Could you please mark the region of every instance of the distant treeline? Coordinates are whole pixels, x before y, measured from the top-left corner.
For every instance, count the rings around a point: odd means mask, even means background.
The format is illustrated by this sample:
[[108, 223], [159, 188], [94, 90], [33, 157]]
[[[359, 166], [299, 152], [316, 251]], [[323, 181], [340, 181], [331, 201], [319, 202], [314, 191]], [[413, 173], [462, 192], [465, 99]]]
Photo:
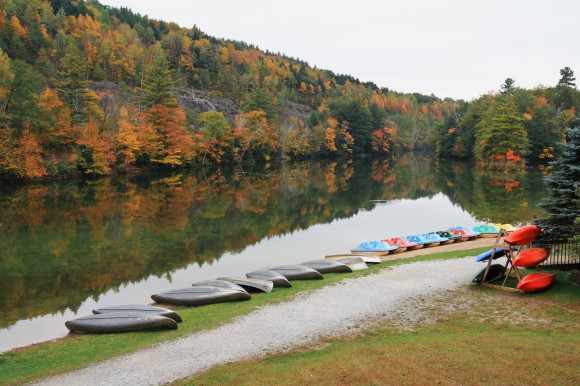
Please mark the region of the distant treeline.
[[[300, 60], [263, 51], [242, 42], [220, 40], [207, 35], [195, 27], [186, 28], [136, 14], [125, 8], [110, 8], [95, 1], [44, 1], [0, 0], [0, 176], [7, 178], [29, 178], [108, 174], [151, 167], [175, 167], [207, 163], [327, 156], [374, 152], [387, 153], [430, 146], [435, 124], [459, 107], [454, 101], [417, 94], [402, 94], [379, 88], [374, 83], [362, 83], [353, 77], [315, 68]], [[178, 95], [184, 90], [197, 90], [209, 100], [218, 97], [231, 101], [236, 113], [188, 106]]]
[[[63, 178], [80, 175], [102, 175], [165, 167], [183, 167], [211, 163], [233, 163], [245, 161], [266, 161], [277, 158], [331, 157], [362, 153], [394, 154], [410, 150], [441, 148], [440, 155], [460, 157], [482, 154], [474, 144], [480, 139], [470, 132], [478, 130], [480, 108], [471, 108], [469, 103], [419, 94], [402, 94], [352, 77], [313, 67], [298, 59], [263, 51], [247, 43], [217, 39], [207, 35], [195, 27], [187, 28], [136, 14], [126, 8], [110, 8], [96, 1], [38, 0], [0, 0], [0, 179]], [[554, 107], [558, 128], [565, 124], [560, 106], [547, 95], [547, 104]], [[526, 143], [526, 153], [511, 147], [515, 157], [533, 154]], [[526, 110], [517, 113], [530, 115], [535, 122], [536, 116]], [[541, 143], [542, 151], [551, 147]], [[217, 99], [224, 103], [208, 103]]]

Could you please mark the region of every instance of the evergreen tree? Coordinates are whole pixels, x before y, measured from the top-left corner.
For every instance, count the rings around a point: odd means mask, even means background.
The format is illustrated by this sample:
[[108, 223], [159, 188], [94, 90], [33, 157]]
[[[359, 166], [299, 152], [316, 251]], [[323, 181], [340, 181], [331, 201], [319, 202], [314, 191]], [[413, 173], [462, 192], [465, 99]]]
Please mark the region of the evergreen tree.
[[513, 89], [515, 82], [513, 79], [509, 78], [507, 78], [501, 86], [502, 94], [506, 94], [510, 92]]
[[564, 67], [566, 68], [560, 70], [561, 78], [558, 83], [556, 87], [556, 103], [558, 108], [566, 110], [575, 107], [579, 98], [576, 88], [574, 73], [569, 67]]
[[172, 93], [176, 82], [172, 80], [172, 72], [170, 69], [168, 61], [164, 57], [153, 61], [145, 70], [140, 99], [147, 108], [157, 105], [161, 105], [170, 107], [174, 107], [176, 104], [175, 98]]
[[544, 244], [567, 242], [574, 236], [580, 234], [580, 224], [574, 222], [580, 215], [580, 204], [577, 198], [577, 194], [580, 187], [580, 118], [576, 117], [574, 126], [566, 130], [566, 142], [561, 144], [562, 150], [562, 156], [552, 163], [555, 169], [552, 175], [545, 178], [552, 195], [540, 205], [547, 213], [547, 217], [536, 222], [543, 230], [539, 243]]
[[479, 130], [476, 134], [476, 157], [482, 159], [486, 159], [493, 155], [504, 155], [511, 149], [517, 155], [526, 155], [528, 151], [528, 139], [526, 131], [524, 130], [523, 119], [516, 109], [514, 98], [508, 95], [504, 98], [496, 100], [487, 111], [479, 125]]

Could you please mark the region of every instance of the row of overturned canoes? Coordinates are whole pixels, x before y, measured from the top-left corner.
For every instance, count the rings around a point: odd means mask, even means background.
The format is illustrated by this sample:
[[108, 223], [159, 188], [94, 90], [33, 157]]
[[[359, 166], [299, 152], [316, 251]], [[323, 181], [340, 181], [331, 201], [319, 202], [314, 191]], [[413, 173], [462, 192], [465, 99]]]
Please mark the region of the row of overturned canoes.
[[276, 287], [291, 287], [292, 280], [316, 280], [323, 279], [323, 273], [344, 273], [367, 268], [369, 264], [381, 263], [380, 256], [403, 251], [470, 240], [480, 237], [489, 237], [500, 230], [489, 226], [481, 226], [476, 228], [456, 227], [443, 231], [362, 243], [349, 253], [340, 255], [328, 255], [325, 259], [308, 261], [301, 264], [277, 266], [247, 273], [245, 277], [222, 277], [195, 283], [190, 287], [169, 290], [151, 295], [154, 305], [134, 304], [105, 307], [94, 310], [92, 315], [83, 316], [65, 323], [66, 327], [73, 332], [96, 333], [110, 333], [160, 329], [175, 329], [182, 320], [178, 313], [161, 305], [174, 306], [199, 306], [232, 301], [251, 300], [251, 293], [262, 292], [269, 293]]
[[200, 306], [224, 302], [246, 300], [251, 300], [251, 293], [260, 292], [270, 293], [274, 287], [291, 287], [291, 280], [318, 280], [323, 279], [323, 274], [330, 273], [346, 273], [367, 268], [369, 264], [376, 264], [381, 262], [380, 258], [370, 255], [355, 256], [341, 255], [332, 258], [310, 261], [294, 265], [283, 265], [247, 273], [245, 277], [224, 277], [195, 283], [190, 287], [170, 290], [150, 296], [157, 304], [153, 305], [141, 304], [134, 304], [105, 307], [93, 310], [93, 315], [89, 315], [65, 322], [65, 326], [72, 332], [93, 333], [111, 333], [166, 329], [175, 329], [182, 320], [181, 316], [176, 312], [160, 305], [179, 306]]

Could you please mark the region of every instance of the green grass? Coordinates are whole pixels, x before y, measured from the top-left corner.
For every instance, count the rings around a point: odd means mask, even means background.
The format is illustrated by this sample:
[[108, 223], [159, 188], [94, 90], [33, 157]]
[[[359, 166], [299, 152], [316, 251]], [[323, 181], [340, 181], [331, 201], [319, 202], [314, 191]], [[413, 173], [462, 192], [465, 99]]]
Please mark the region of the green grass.
[[[580, 374], [577, 362], [580, 320], [579, 287], [559, 281], [552, 290], [536, 295], [508, 293], [474, 285], [449, 293], [439, 302], [435, 302], [430, 311], [434, 320], [425, 320], [406, 329], [397, 328], [388, 322], [350, 337], [332, 340], [323, 340], [309, 346], [259, 359], [218, 366], [189, 380], [175, 382], [179, 384], [266, 384], [393, 384], [490, 384], [494, 385], [515, 384], [577, 384]], [[456, 306], [452, 313], [444, 308], [450, 305]]]
[[[476, 255], [490, 248], [482, 248], [388, 261], [380, 265], [370, 266], [368, 270], [357, 271], [350, 274], [326, 274], [325, 280], [309, 281], [294, 281], [292, 288], [276, 288], [271, 294], [260, 294], [253, 296], [251, 301], [224, 303], [194, 308], [178, 307], [174, 309], [180, 313], [184, 321], [177, 330], [135, 333], [94, 335], [90, 334], [72, 334], [63, 339], [11, 351], [0, 355], [0, 384], [19, 384], [46, 376], [74, 370], [92, 363], [135, 351], [154, 344], [172, 340], [185, 335], [231, 321], [235, 317], [249, 313], [262, 306], [291, 300], [298, 292], [314, 290], [337, 282], [346, 277], [358, 277], [367, 275], [398, 264], [437, 259], [448, 259]], [[565, 299], [568, 295], [565, 290], [560, 296]]]

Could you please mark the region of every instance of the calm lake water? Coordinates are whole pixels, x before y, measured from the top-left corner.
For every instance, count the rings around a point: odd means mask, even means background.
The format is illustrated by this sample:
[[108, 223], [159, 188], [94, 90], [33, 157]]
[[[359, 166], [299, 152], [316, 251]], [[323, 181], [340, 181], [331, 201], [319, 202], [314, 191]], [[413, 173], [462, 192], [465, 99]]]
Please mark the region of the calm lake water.
[[409, 155], [395, 161], [368, 158], [356, 160], [294, 163], [277, 166], [210, 169], [179, 173], [118, 179], [0, 187], [0, 352], [66, 335], [65, 321], [91, 313], [93, 308], [130, 303], [151, 303], [150, 295], [164, 290], [189, 287], [193, 282], [224, 276], [244, 276], [248, 272], [273, 265], [298, 263], [348, 251], [361, 242], [446, 229], [452, 226], [474, 226], [485, 222], [526, 223], [543, 214], [536, 206], [548, 194], [540, 173], [533, 171], [518, 174], [481, 172], [463, 164], [434, 164], [432, 158]]

